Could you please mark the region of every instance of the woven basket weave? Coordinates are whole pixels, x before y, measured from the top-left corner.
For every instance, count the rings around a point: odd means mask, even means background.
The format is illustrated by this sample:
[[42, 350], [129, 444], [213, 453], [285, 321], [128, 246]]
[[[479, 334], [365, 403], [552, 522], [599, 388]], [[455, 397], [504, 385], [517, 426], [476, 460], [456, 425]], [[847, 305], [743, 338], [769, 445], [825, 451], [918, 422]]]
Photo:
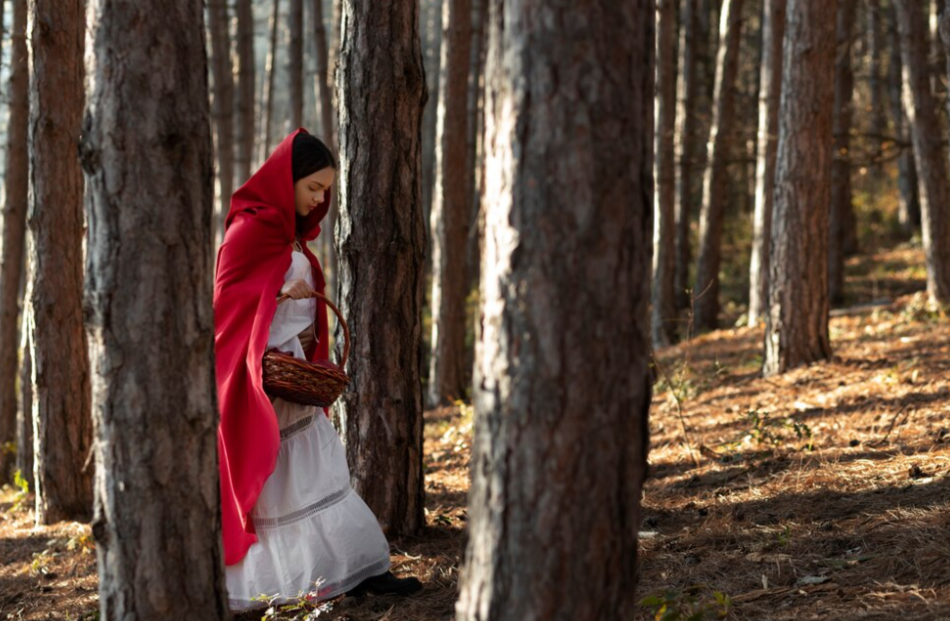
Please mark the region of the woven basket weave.
[[[350, 380], [343, 370], [348, 357], [350, 346], [350, 334], [348, 326], [337, 307], [320, 293], [314, 292], [311, 296], [322, 300], [335, 312], [344, 333], [344, 349], [339, 366], [327, 361], [312, 363], [275, 350], [266, 352], [262, 362], [265, 393], [297, 404], [324, 407], [330, 407], [339, 397]], [[288, 299], [288, 295], [278, 299], [278, 304]]]

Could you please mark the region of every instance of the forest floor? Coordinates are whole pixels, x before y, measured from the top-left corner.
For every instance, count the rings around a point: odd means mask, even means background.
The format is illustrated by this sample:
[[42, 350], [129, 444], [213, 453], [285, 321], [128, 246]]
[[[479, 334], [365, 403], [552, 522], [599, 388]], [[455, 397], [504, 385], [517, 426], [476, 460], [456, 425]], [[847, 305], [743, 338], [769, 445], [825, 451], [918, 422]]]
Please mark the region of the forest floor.
[[[655, 606], [643, 606], [636, 619], [653, 619], [658, 606], [682, 613], [669, 619], [723, 618], [749, 620], [950, 619], [950, 327], [945, 316], [928, 310], [920, 291], [924, 286], [920, 250], [900, 248], [849, 263], [850, 308], [834, 311], [830, 329], [836, 358], [774, 378], [760, 378], [762, 328], [724, 329], [658, 352], [658, 377], [651, 416], [650, 476], [644, 492], [639, 595]], [[384, 597], [339, 598], [324, 606], [319, 618], [340, 621], [446, 621], [453, 618], [458, 571], [464, 543], [472, 408], [462, 406], [430, 411], [426, 416], [426, 528], [419, 537], [392, 541], [394, 573], [419, 576], [427, 585], [418, 596], [403, 600]], [[7, 488], [0, 494], [0, 619], [97, 619], [95, 556], [88, 525], [73, 522], [32, 529], [31, 497]], [[306, 619], [304, 610], [283, 609], [266, 619]], [[257, 613], [238, 616], [238, 621], [263, 618]]]

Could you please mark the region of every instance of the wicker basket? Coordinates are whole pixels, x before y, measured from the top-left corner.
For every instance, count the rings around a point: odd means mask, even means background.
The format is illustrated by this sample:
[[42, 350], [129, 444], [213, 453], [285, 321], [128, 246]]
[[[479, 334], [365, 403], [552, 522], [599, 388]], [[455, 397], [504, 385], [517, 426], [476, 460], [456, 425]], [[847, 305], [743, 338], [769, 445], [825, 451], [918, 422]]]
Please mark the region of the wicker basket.
[[[342, 393], [348, 383], [349, 379], [343, 370], [349, 353], [350, 339], [349, 329], [338, 308], [322, 294], [314, 292], [311, 296], [322, 300], [332, 309], [343, 329], [345, 342], [343, 354], [339, 366], [327, 361], [312, 363], [275, 350], [266, 352], [262, 362], [265, 393], [297, 404], [327, 407], [333, 404]], [[278, 301], [278, 305], [290, 297], [283, 296]]]

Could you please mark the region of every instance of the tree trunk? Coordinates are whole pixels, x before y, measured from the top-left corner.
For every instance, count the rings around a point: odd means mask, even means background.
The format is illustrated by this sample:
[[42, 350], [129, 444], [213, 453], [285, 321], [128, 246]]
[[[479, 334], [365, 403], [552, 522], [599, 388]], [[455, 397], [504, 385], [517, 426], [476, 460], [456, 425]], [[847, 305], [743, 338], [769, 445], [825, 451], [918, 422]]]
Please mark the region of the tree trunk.
[[854, 221], [851, 184], [850, 136], [853, 114], [854, 76], [852, 62], [853, 25], [856, 17], [857, 0], [837, 0], [838, 8], [836, 31], [835, 93], [833, 122], [834, 152], [832, 163], [832, 182], [829, 250], [829, 298], [833, 305], [842, 302], [844, 290], [844, 264], [849, 244], [849, 238], [854, 234], [848, 230]]
[[[653, 185], [654, 3], [650, 0], [619, 3], [609, 0], [582, 0], [572, 4], [491, 1], [486, 78], [486, 246], [483, 258], [475, 385], [476, 418], [468, 542], [457, 607], [458, 621], [610, 621], [634, 618], [640, 495], [646, 470], [647, 420], [651, 389], [648, 376], [650, 271]], [[565, 46], [566, 28], [587, 47]], [[570, 165], [554, 156], [550, 153], [571, 153]], [[583, 585], [583, 598], [566, 585]]]
[[[33, 360], [30, 351], [30, 309], [24, 307], [23, 327], [20, 331], [20, 406], [17, 410], [17, 430], [16, 443], [17, 447], [16, 462], [16, 468], [29, 485], [31, 490], [36, 488], [36, 479], [33, 475], [33, 376]], [[27, 295], [31, 295], [29, 285], [27, 285]], [[0, 6], [0, 15], [4, 12]]]
[[5, 155], [5, 202], [3, 212], [2, 250], [0, 250], [0, 486], [9, 479], [15, 458], [14, 444], [16, 435], [17, 401], [16, 383], [17, 369], [19, 298], [23, 270], [29, 177], [28, 151], [29, 73], [26, 33], [28, 8], [28, 0], [12, 0], [13, 16], [11, 36], [11, 63], [9, 87], [9, 114], [7, 124], [7, 145]]
[[658, 0], [656, 12], [657, 20], [655, 122], [655, 173], [653, 249], [652, 266], [651, 329], [653, 346], [657, 348], [669, 345], [676, 331], [676, 313], [674, 296], [675, 276], [675, 212], [676, 198], [674, 137], [676, 110], [676, 38], [677, 32], [675, 0]]
[[[335, 124], [336, 114], [331, 95], [331, 90], [334, 86], [328, 68], [328, 46], [326, 32], [324, 25], [322, 0], [313, 0], [313, 7], [315, 42], [317, 61], [317, 72], [315, 78], [315, 88], [320, 103], [321, 117], [322, 138], [332, 151], [336, 150], [336, 131]], [[326, 259], [325, 265], [329, 268], [328, 290], [332, 292], [336, 290], [338, 263], [334, 246], [332, 242], [337, 216], [338, 195], [332, 192], [328, 226], [330, 232], [329, 236], [321, 236], [321, 240], [326, 244], [324, 255]]]
[[414, 533], [424, 524], [422, 453], [423, 398], [421, 378], [425, 232], [421, 199], [421, 121], [426, 91], [415, 1], [389, 5], [373, 0], [347, 0], [343, 7], [344, 38], [338, 77], [340, 156], [340, 222], [338, 229], [341, 309], [350, 326], [355, 350], [346, 368], [351, 380], [338, 408], [355, 489], [375, 513], [387, 535]]
[[950, 180], [947, 175], [948, 164], [944, 133], [939, 124], [937, 102], [930, 89], [930, 75], [928, 59], [928, 31], [924, 7], [915, 0], [895, 0], [903, 61], [903, 103], [908, 116], [919, 180], [919, 193], [921, 212], [921, 226], [927, 270], [927, 290], [932, 303], [950, 304]]
[[676, 310], [683, 310], [689, 306], [689, 268], [691, 259], [690, 244], [690, 223], [693, 211], [693, 187], [694, 171], [700, 157], [699, 139], [701, 123], [698, 114], [698, 105], [702, 96], [699, 70], [701, 61], [700, 52], [703, 47], [702, 43], [699, 10], [701, 0], [682, 0], [680, 11], [680, 21], [676, 124], [675, 138], [676, 158], [680, 172], [676, 186], [675, 212], [676, 228], [674, 282]]
[[899, 221], [906, 234], [910, 235], [915, 230], [919, 229], [921, 222], [918, 179], [906, 110], [903, 105], [902, 90], [903, 76], [903, 62], [895, 7], [892, 2], [889, 6], [889, 38], [890, 54], [888, 74], [889, 100], [895, 135], [900, 144], [901, 152], [898, 161], [899, 174], [898, 178], [899, 194], [898, 215]]
[[837, 3], [824, 0], [797, 0], [789, 3], [787, 9], [776, 169], [771, 236], [769, 294], [763, 373], [767, 375], [782, 373], [791, 368], [831, 357], [828, 328], [828, 228], [831, 193], [831, 175], [833, 140], [834, 70]]
[[201, 4], [188, 0], [113, 0], [96, 6], [94, 91], [83, 135], [82, 159], [89, 190], [86, 308], [93, 366], [92, 389], [96, 434], [95, 513], [92, 528], [97, 550], [101, 619], [190, 619], [225, 620], [228, 616], [220, 523], [217, 453], [217, 412], [213, 347], [211, 214], [213, 202], [213, 161], [208, 122], [207, 65]]
[[238, 78], [236, 115], [237, 113], [236, 132], [237, 149], [236, 160], [237, 186], [243, 185], [251, 176], [252, 155], [254, 151], [255, 125], [255, 79], [254, 26], [252, 0], [237, 0], [235, 5], [237, 18]]
[[84, 84], [85, 0], [33, 0], [32, 40], [33, 54], [32, 107], [32, 160], [33, 202], [30, 215], [32, 286], [31, 309], [34, 412], [35, 430], [36, 524], [50, 524], [63, 520], [89, 521], [92, 511], [92, 469], [84, 467], [92, 442], [93, 433], [90, 400], [90, 374], [83, 318], [83, 175], [77, 156], [85, 97]]
[[288, 17], [290, 37], [289, 46], [289, 67], [290, 119], [291, 131], [303, 126], [304, 95], [303, 90], [303, 0], [290, 0], [290, 8]]
[[785, 33], [786, 0], [765, 0], [763, 10], [762, 35], [763, 49], [760, 70], [757, 164], [756, 169], [753, 243], [750, 265], [750, 297], [748, 323], [755, 326], [764, 318], [767, 311], [770, 239], [775, 178], [776, 153], [778, 141], [779, 115], [783, 66], [783, 44]]
[[[481, 196], [483, 169], [483, 99], [484, 89], [481, 85], [484, 65], [485, 34], [488, 6], [488, 0], [474, 0], [473, 5], [471, 57], [469, 75], [468, 106], [468, 153], [466, 166], [469, 172], [467, 176], [469, 202], [470, 200], [466, 258], [467, 278], [466, 295], [470, 294], [473, 288], [477, 286], [479, 274], [480, 248], [478, 233], [478, 224], [481, 208]], [[472, 358], [473, 348], [466, 348], [466, 381], [470, 384], [470, 375], [473, 362]]]
[[213, 104], [212, 115], [215, 121], [219, 204], [214, 217], [214, 244], [219, 245], [224, 233], [224, 219], [229, 210], [234, 178], [234, 141], [233, 112], [234, 88], [230, 50], [229, 22], [227, 0], [208, 0], [209, 26], [212, 49]]
[[429, 363], [428, 402], [437, 405], [462, 398], [466, 395], [465, 350], [465, 306], [468, 280], [466, 266], [467, 233], [470, 210], [469, 177], [475, 173], [467, 165], [468, 80], [470, 64], [472, 17], [472, 0], [446, 0], [443, 18], [441, 73], [437, 127], [436, 176], [433, 203], [430, 216], [432, 271], [431, 307], [432, 313], [431, 352]]
[[432, 204], [434, 199], [436, 167], [436, 156], [438, 95], [441, 91], [440, 72], [442, 33], [442, 6], [448, 0], [419, 0], [425, 9], [421, 12], [425, 19], [425, 56], [424, 63], [427, 86], [428, 98], [423, 118], [422, 143], [422, 195], [427, 237], [431, 238], [431, 233], [429, 229]]
[[703, 186], [703, 199], [700, 217], [700, 252], [697, 267], [694, 322], [698, 330], [710, 330], [718, 327], [719, 295], [719, 270], [721, 262], [722, 235], [729, 180], [727, 167], [732, 148], [735, 113], [735, 90], [741, 37], [743, 0], [723, 0], [720, 30], [725, 33], [719, 45], [714, 94], [715, 107], [709, 142], [709, 163], [705, 172]]
[[870, 129], [874, 136], [871, 140], [874, 145], [872, 152], [875, 162], [872, 168], [875, 179], [882, 179], [883, 168], [879, 160], [882, 155], [882, 138], [887, 132], [887, 121], [884, 92], [885, 83], [882, 77], [883, 55], [885, 47], [884, 33], [882, 26], [882, 13], [881, 0], [869, 0], [867, 8], [867, 31], [869, 59], [868, 74], [868, 88], [870, 92], [871, 118]]
[[265, 61], [265, 84], [262, 108], [261, 152], [258, 159], [262, 162], [270, 156], [273, 119], [276, 68], [275, 64], [277, 56], [277, 36], [279, 20], [279, 12], [280, 0], [273, 0], [272, 11], [269, 24], [269, 43], [268, 54]]

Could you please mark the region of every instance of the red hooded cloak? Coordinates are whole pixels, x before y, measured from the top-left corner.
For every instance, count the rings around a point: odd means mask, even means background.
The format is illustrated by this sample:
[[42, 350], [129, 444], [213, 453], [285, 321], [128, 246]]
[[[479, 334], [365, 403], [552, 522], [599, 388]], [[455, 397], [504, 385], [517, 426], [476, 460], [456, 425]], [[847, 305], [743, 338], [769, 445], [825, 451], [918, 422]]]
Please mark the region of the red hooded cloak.
[[[239, 562], [257, 539], [250, 514], [265, 482], [275, 468], [280, 442], [278, 425], [274, 409], [263, 389], [262, 361], [284, 276], [291, 263], [292, 245], [296, 236], [295, 194], [292, 171], [292, 147], [295, 136], [306, 129], [298, 129], [283, 140], [264, 164], [232, 197], [223, 242], [218, 252], [214, 292], [216, 376], [220, 417], [218, 441], [223, 540], [226, 566]], [[312, 360], [329, 359], [326, 304], [318, 300], [316, 316], [318, 342]], [[324, 202], [313, 210], [303, 222], [301, 240], [315, 239], [321, 231], [319, 224], [328, 212], [330, 197], [328, 189]], [[324, 294], [325, 278], [317, 259], [303, 243], [304, 253], [312, 264], [315, 290]]]

